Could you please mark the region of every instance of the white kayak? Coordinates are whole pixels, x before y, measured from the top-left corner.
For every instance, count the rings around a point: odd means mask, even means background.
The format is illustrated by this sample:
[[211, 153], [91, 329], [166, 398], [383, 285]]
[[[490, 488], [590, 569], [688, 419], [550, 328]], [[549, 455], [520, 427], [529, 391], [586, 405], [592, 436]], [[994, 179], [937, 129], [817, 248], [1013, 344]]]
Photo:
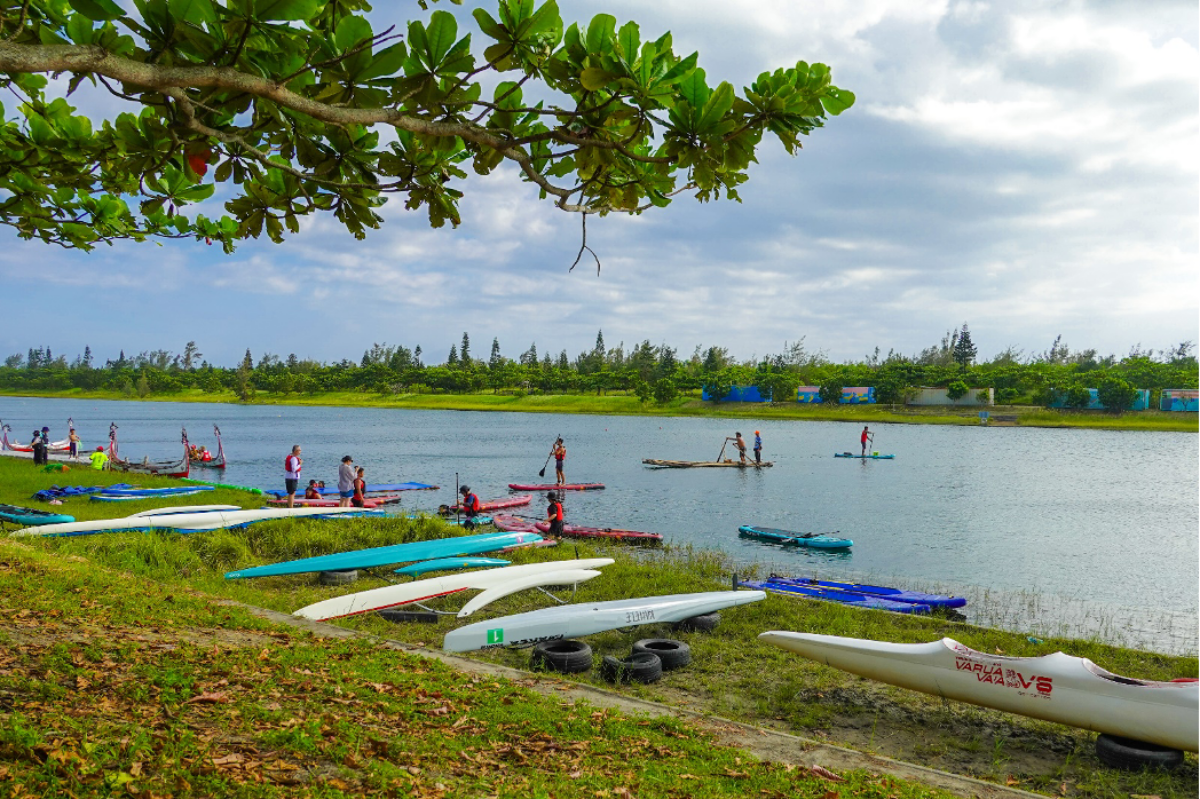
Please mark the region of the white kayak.
[[585, 569], [565, 569], [555, 571], [528, 575], [485, 590], [468, 602], [457, 614], [457, 618], [464, 618], [471, 615], [476, 611], [495, 601], [515, 593], [533, 588], [561, 585], [577, 585], [599, 576], [602, 572]]
[[899, 644], [817, 634], [771, 631], [759, 635], [765, 642], [851, 673], [925, 693], [1085, 729], [1182, 750], [1197, 752], [1200, 682], [1191, 679], [1169, 682], [1148, 681], [1114, 675], [1088, 660], [1059, 652], [1032, 658], [1010, 657], [977, 652], [949, 638], [923, 644]]
[[569, 569], [592, 569], [612, 564], [614, 560], [610, 558], [595, 558], [590, 559], [555, 561], [452, 574], [439, 577], [397, 584], [327, 599], [296, 610], [293, 615], [320, 621], [350, 616], [422, 601], [470, 589], [489, 589], [536, 574], [556, 572]]
[[198, 512], [194, 513], [167, 513], [145, 516], [131, 516], [122, 518], [57, 524], [23, 528], [12, 533], [13, 537], [34, 536], [72, 536], [116, 532], [162, 530], [172, 530], [178, 532], [197, 532], [244, 526], [251, 523], [281, 519], [313, 517], [325, 518], [343, 515], [381, 515], [377, 512], [354, 508], [280, 508], [273, 509]]
[[172, 506], [147, 510], [132, 514], [126, 518], [191, 513], [203, 513], [223, 511], [239, 511], [243, 509], [239, 506], [229, 505], [192, 505], [188, 506]]
[[767, 594], [763, 591], [724, 591], [573, 604], [533, 611], [474, 623], [452, 631], [445, 636], [443, 647], [446, 651], [460, 652], [509, 646], [529, 645], [544, 641], [578, 637], [630, 626], [675, 622], [734, 606], [762, 600]]

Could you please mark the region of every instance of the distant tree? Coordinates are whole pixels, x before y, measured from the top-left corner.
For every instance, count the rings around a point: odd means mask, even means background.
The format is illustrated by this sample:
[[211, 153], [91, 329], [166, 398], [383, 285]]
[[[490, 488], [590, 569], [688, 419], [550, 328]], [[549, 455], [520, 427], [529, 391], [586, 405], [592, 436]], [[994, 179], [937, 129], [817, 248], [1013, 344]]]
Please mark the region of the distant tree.
[[976, 396], [976, 399], [979, 404], [984, 405], [988, 404], [991, 398], [991, 396], [988, 391], [985, 389], [979, 391]]
[[448, 366], [456, 366], [459, 362], [459, 357], [456, 345], [452, 345], [448, 356], [447, 363]]
[[653, 396], [653, 389], [648, 382], [639, 377], [635, 377], [633, 381], [632, 388], [640, 402], [645, 403], [649, 401]]
[[423, 365], [421, 361], [422, 349], [420, 345], [417, 345], [413, 351], [413, 355], [415, 366], [419, 368]]
[[85, 346], [85, 348], [82, 360], [82, 364], [85, 368], [90, 369], [93, 367], [93, 356], [89, 346]]
[[678, 396], [678, 388], [675, 382], [668, 377], [663, 377], [656, 381], [653, 387], [653, 394], [655, 401], [661, 404], [665, 404], [670, 402]]
[[1097, 387], [1097, 398], [1106, 411], [1119, 414], [1130, 409], [1136, 400], [1138, 395], [1137, 389], [1126, 381], [1119, 377], [1111, 376], [1102, 380]]
[[489, 361], [489, 367], [493, 369], [497, 368], [502, 364], [503, 360], [500, 349], [498, 337], [493, 339]]
[[1091, 401], [1091, 394], [1088, 388], [1077, 384], [1071, 386], [1067, 389], [1064, 403], [1067, 408], [1079, 410], [1087, 408]]
[[204, 356], [199, 351], [194, 341], [189, 341], [186, 345], [182, 357], [182, 367], [184, 371], [192, 371], [196, 363]]
[[818, 393], [823, 403], [836, 405], [840, 403], [843, 395], [843, 386], [839, 379], [829, 379], [820, 386]]
[[18, 353], [7, 357], [5, 361], [5, 367], [12, 369], [20, 368], [24, 364], [25, 360], [24, 356], [23, 356]]
[[564, 370], [568, 370], [570, 367], [570, 361], [565, 349], [561, 351], [556, 364], [559, 369]]
[[961, 369], [965, 372], [973, 361], [977, 354], [977, 347], [973, 344], [967, 324], [965, 322], [958, 334], [957, 339], [953, 348], [953, 360], [960, 365]]
[[472, 362], [470, 354], [470, 343], [468, 333], [464, 331], [462, 339], [459, 357], [463, 366], [470, 366]]
[[709, 399], [717, 405], [728, 397], [732, 391], [733, 385], [733, 379], [732, 374], [728, 368], [724, 368], [710, 374], [705, 378], [704, 389]]
[[519, 360], [522, 365], [531, 366], [536, 366], [538, 363], [538, 355], [536, 347], [536, 343], [531, 343], [530, 348], [519, 357]]
[[964, 381], [957, 380], [950, 383], [947, 387], [947, 396], [952, 400], [957, 401], [968, 393], [969, 388]]
[[[247, 372], [252, 371], [254, 366], [251, 351], [248, 347], [239, 368], [244, 368]], [[123, 358], [123, 351], [122, 356]]]
[[287, 358], [285, 363], [289, 370], [294, 370], [298, 368], [299, 364], [298, 358], [294, 353], [290, 353]]

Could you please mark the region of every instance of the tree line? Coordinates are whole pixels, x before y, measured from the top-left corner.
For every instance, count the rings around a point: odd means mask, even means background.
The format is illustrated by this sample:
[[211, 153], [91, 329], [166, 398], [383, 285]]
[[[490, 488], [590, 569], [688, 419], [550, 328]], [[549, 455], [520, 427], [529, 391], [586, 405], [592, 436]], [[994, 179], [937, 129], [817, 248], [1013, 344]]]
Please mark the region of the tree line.
[[977, 361], [977, 348], [966, 324], [945, 334], [941, 342], [908, 357], [892, 351], [882, 357], [879, 349], [856, 361], [837, 363], [805, 347], [804, 339], [785, 344], [781, 352], [738, 361], [723, 346], [696, 347], [689, 357], [681, 357], [676, 348], [646, 340], [626, 350], [624, 343], [607, 348], [601, 330], [592, 349], [573, 356], [539, 351], [535, 343], [515, 358], [506, 357], [494, 337], [487, 358], [476, 357], [467, 332], [440, 363], [426, 363], [423, 348], [375, 344], [358, 359], [327, 363], [267, 353], [255, 359], [249, 348], [237, 366], [211, 365], [192, 340], [178, 353], [160, 349], [98, 362], [88, 347], [71, 361], [44, 346], [9, 356], [0, 369], [0, 390], [50, 392], [76, 389], [110, 391], [137, 398], [196, 390], [214, 394], [230, 393], [246, 402], [259, 393], [287, 396], [349, 391], [389, 395], [406, 393], [633, 394], [644, 402], [666, 403], [704, 391], [718, 403], [736, 386], [756, 386], [764, 396], [792, 402], [800, 385], [819, 386], [826, 401], [836, 401], [845, 386], [874, 386], [877, 403], [902, 404], [917, 387], [945, 387], [954, 398], [973, 390], [992, 388], [998, 404], [1049, 404], [1059, 397], [1070, 407], [1087, 407], [1089, 388], [1098, 388], [1106, 408], [1128, 408], [1137, 389], [1151, 389], [1151, 407], [1155, 407], [1161, 388], [1196, 389], [1200, 375], [1192, 341], [1158, 352], [1134, 346], [1125, 357], [1099, 355], [1095, 349], [1073, 351], [1058, 337], [1047, 351], [1027, 355], [1011, 346], [987, 361]]

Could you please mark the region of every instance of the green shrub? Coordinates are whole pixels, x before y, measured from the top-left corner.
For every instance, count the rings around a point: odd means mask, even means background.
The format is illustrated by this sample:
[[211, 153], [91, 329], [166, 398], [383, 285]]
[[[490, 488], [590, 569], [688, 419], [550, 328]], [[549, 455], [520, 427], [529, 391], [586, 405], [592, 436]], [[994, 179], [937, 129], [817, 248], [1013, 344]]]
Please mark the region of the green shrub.
[[952, 400], [957, 401], [963, 397], [968, 393], [969, 389], [965, 382], [957, 380], [950, 383], [947, 387], [947, 396]]
[[830, 380], [820, 386], [818, 393], [823, 403], [828, 404], [840, 404], [843, 393], [843, 387], [840, 382], [836, 381]]
[[1129, 410], [1137, 399], [1137, 390], [1126, 381], [1118, 377], [1106, 377], [1097, 388], [1097, 393], [1099, 401], [1108, 412], [1119, 413]]
[[1066, 394], [1065, 407], [1073, 409], [1084, 409], [1091, 403], [1091, 394], [1087, 387], [1075, 385], [1067, 389]]

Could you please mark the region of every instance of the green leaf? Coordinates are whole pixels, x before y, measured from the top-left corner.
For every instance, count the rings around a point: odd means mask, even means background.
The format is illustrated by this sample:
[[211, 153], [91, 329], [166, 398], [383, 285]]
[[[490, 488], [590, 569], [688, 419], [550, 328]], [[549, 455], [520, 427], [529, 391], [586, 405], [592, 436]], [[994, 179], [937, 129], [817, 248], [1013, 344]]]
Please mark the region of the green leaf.
[[586, 37], [586, 44], [588, 52], [592, 54], [602, 54], [610, 51], [615, 34], [616, 19], [612, 15], [600, 14], [595, 16], [589, 25]]
[[847, 90], [843, 90], [830, 86], [821, 98], [821, 102], [827, 112], [834, 116], [838, 115], [852, 106], [856, 99], [855, 94]]
[[705, 73], [703, 69], [697, 68], [685, 76], [679, 83], [679, 90], [681, 95], [693, 108], [702, 109], [706, 104], [711, 93], [705, 81]]
[[695, 68], [698, 60], [698, 52], [693, 52], [692, 54], [680, 60], [667, 71], [658, 82], [660, 85], [672, 85], [681, 81]]
[[255, 0], [254, 7], [254, 17], [261, 21], [282, 21], [307, 20], [315, 16], [321, 4], [319, 0]]
[[77, 44], [92, 44], [94, 39], [94, 27], [91, 19], [82, 14], [75, 14], [70, 17], [66, 26], [66, 32], [71, 41]]
[[533, 15], [530, 19], [527, 29], [523, 32], [525, 36], [533, 36], [541, 34], [555, 33], [555, 38], [561, 37], [562, 23], [561, 16], [555, 0], [547, 0]]
[[212, 24], [217, 23], [217, 16], [211, 0], [168, 0], [168, 7], [172, 17], [178, 21], [188, 22], [195, 25]]
[[342, 18], [337, 25], [334, 37], [334, 42], [339, 52], [344, 53], [354, 48], [366, 40], [372, 37], [372, 30], [369, 22], [363, 17], [350, 15]]
[[482, 32], [494, 39], [506, 39], [507, 35], [503, 26], [498, 22], [484, 9], [477, 8], [472, 13]]
[[733, 105], [735, 95], [732, 86], [727, 82], [722, 82], [712, 93], [704, 106], [703, 111], [697, 124], [697, 131], [702, 133], [716, 126], [723, 118]]
[[443, 59], [457, 39], [457, 22], [453, 15], [444, 11], [438, 11], [433, 14], [427, 32], [427, 47], [426, 51], [429, 57], [429, 66], [434, 67], [441, 63]]
[[580, 77], [581, 83], [586, 90], [591, 91], [596, 91], [604, 87], [612, 80], [619, 78], [620, 76], [597, 67], [587, 67], [582, 73]]
[[630, 21], [621, 27], [618, 36], [618, 43], [626, 61], [631, 64], [636, 59], [640, 45], [640, 30], [638, 25], [634, 22]]
[[402, 67], [407, 57], [407, 49], [404, 43], [400, 42], [387, 48], [376, 54], [370, 64], [358, 74], [359, 79], [365, 81], [397, 73]]
[[102, 21], [117, 19], [125, 16], [125, 12], [112, 0], [69, 0], [69, 4], [73, 9], [91, 20]]

